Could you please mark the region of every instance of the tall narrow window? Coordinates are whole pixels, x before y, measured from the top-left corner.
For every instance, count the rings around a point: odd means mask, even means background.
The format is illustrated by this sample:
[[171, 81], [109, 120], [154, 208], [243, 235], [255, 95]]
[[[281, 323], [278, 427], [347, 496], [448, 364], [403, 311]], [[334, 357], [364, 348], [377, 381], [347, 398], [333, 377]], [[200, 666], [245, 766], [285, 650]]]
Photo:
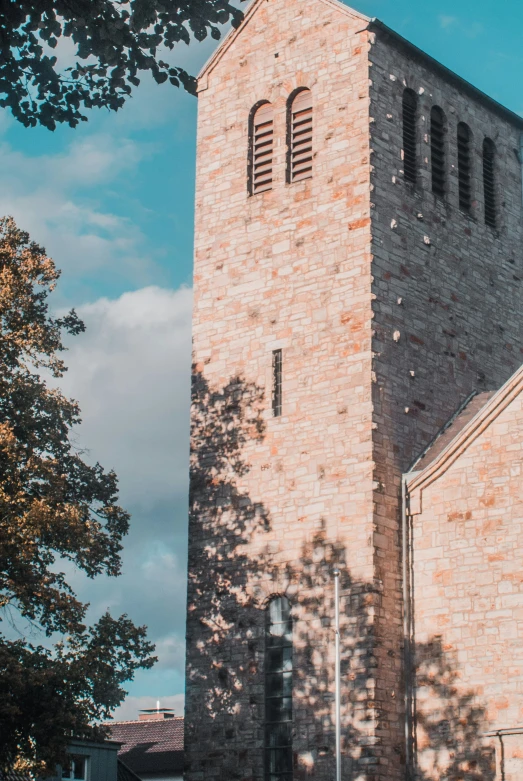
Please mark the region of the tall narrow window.
[[294, 182], [312, 177], [312, 162], [313, 158], [312, 147], [312, 95], [310, 90], [304, 89], [297, 93], [290, 104], [288, 115], [288, 181]]
[[267, 610], [265, 664], [265, 781], [292, 781], [292, 679], [293, 675], [292, 656], [292, 621], [289, 600], [285, 597], [275, 597], [269, 603]]
[[273, 350], [272, 358], [273, 378], [273, 386], [272, 403], [273, 415], [277, 417], [282, 415], [282, 349]]
[[483, 144], [483, 178], [485, 223], [492, 228], [496, 228], [496, 209], [495, 186], [495, 149], [494, 144], [491, 139], [485, 138]]
[[417, 129], [417, 97], [415, 93], [412, 89], [405, 89], [403, 96], [403, 133], [404, 175], [405, 180], [416, 185], [417, 173], [417, 157], [416, 153]]
[[469, 127], [465, 123], [459, 122], [457, 132], [458, 164], [459, 200], [459, 206], [462, 211], [469, 212], [471, 208], [472, 199], [471, 178], [471, 132]]
[[434, 194], [440, 197], [444, 197], [446, 192], [446, 172], [445, 149], [445, 139], [446, 125], [445, 116], [441, 108], [434, 106], [431, 111], [431, 160], [432, 182], [432, 190]]
[[273, 106], [269, 103], [263, 103], [255, 112], [251, 121], [251, 135], [249, 187], [251, 194], [255, 194], [272, 189], [273, 171]]

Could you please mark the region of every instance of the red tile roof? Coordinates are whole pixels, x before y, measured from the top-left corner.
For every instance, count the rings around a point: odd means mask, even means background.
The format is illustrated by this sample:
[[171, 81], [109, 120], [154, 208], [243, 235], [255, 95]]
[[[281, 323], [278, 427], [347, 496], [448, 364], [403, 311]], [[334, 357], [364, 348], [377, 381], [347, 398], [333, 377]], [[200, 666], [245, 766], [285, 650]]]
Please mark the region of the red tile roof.
[[117, 756], [136, 774], [154, 772], [181, 772], [183, 768], [183, 755], [184, 721], [183, 717], [153, 719], [108, 723], [111, 739], [122, 744]]

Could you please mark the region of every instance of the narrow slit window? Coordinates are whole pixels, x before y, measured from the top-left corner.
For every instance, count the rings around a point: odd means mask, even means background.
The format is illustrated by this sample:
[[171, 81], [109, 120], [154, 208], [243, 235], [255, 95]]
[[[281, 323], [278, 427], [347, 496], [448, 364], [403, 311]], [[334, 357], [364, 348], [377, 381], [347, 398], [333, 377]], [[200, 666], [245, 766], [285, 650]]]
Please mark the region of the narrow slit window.
[[293, 774], [292, 759], [292, 709], [293, 665], [292, 620], [289, 600], [285, 597], [274, 597], [269, 603], [267, 609], [265, 659], [265, 781], [292, 781]]
[[439, 197], [443, 198], [446, 193], [446, 170], [445, 147], [446, 121], [444, 113], [441, 108], [434, 106], [431, 111], [431, 157], [432, 189], [433, 193]]
[[483, 144], [483, 178], [485, 223], [492, 228], [496, 228], [496, 209], [495, 186], [495, 146], [491, 139], [485, 138]]
[[252, 119], [251, 134], [251, 159], [250, 186], [251, 194], [255, 194], [272, 189], [273, 173], [273, 106], [269, 103], [264, 103], [256, 110]]
[[469, 127], [464, 123], [459, 123], [457, 133], [458, 159], [459, 204], [461, 210], [465, 212], [469, 212], [471, 208], [472, 202], [471, 170], [471, 132]]
[[288, 112], [289, 132], [288, 178], [290, 182], [300, 181], [312, 177], [312, 163], [313, 159], [312, 142], [312, 95], [310, 90], [304, 88], [293, 98]]
[[272, 402], [273, 416], [278, 417], [282, 415], [282, 349], [273, 350], [272, 358], [273, 378], [273, 389]]
[[405, 180], [416, 185], [417, 175], [417, 157], [416, 152], [417, 130], [417, 97], [415, 93], [412, 89], [406, 89], [403, 94], [403, 109], [402, 113], [403, 123], [403, 150], [404, 176]]

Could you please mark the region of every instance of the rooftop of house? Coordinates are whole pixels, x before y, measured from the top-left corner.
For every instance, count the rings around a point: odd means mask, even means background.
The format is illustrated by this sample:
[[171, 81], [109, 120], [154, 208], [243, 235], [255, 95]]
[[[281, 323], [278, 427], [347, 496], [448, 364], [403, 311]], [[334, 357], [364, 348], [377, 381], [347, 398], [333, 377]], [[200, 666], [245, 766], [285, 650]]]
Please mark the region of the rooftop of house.
[[417, 513], [421, 511], [421, 493], [425, 487], [431, 483], [447, 470], [452, 463], [495, 421], [505, 408], [523, 394], [523, 364], [505, 383], [499, 390], [472, 395], [466, 400], [437, 435], [404, 476], [410, 497], [412, 512]]
[[496, 391], [487, 391], [470, 396], [466, 401], [438, 433], [421, 456], [415, 463], [410, 471], [421, 471], [427, 466], [438, 458], [439, 456], [455, 438], [476, 415], [494, 395]]
[[110, 734], [112, 739], [122, 744], [118, 755], [120, 760], [137, 775], [144, 773], [152, 773], [181, 772], [183, 768], [184, 722], [183, 717], [177, 717], [164, 713], [153, 714], [147, 712], [147, 717], [136, 720], [109, 723]]

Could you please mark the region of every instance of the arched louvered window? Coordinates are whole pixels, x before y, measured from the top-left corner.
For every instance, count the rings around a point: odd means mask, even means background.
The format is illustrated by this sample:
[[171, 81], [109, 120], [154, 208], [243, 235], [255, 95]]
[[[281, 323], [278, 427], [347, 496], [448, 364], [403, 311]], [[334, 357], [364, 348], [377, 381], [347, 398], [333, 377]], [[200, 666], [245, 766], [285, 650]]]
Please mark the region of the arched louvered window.
[[405, 180], [416, 185], [417, 175], [417, 157], [416, 153], [417, 131], [417, 96], [413, 90], [406, 88], [403, 94], [403, 108], [402, 112], [403, 122], [403, 134], [404, 176]]
[[445, 146], [446, 120], [443, 110], [437, 106], [434, 106], [431, 111], [431, 162], [432, 184], [432, 190], [434, 194], [440, 197], [444, 197], [446, 192], [446, 171]]
[[255, 194], [272, 189], [273, 171], [273, 106], [269, 103], [263, 103], [254, 112], [251, 118], [250, 136], [249, 185], [250, 194]]
[[484, 205], [485, 223], [491, 227], [496, 229], [496, 210], [495, 177], [495, 146], [491, 139], [485, 138], [483, 144], [483, 176], [484, 198]]
[[267, 607], [266, 627], [265, 674], [265, 781], [292, 781], [292, 690], [293, 686], [292, 633], [292, 621], [289, 600], [282, 595], [271, 599]]
[[460, 122], [457, 130], [458, 164], [459, 202], [460, 209], [466, 212], [470, 212], [472, 201], [471, 168], [471, 131], [467, 124]]
[[310, 90], [302, 89], [291, 99], [288, 111], [288, 182], [295, 182], [312, 177], [312, 162], [313, 158], [312, 143], [312, 95]]

